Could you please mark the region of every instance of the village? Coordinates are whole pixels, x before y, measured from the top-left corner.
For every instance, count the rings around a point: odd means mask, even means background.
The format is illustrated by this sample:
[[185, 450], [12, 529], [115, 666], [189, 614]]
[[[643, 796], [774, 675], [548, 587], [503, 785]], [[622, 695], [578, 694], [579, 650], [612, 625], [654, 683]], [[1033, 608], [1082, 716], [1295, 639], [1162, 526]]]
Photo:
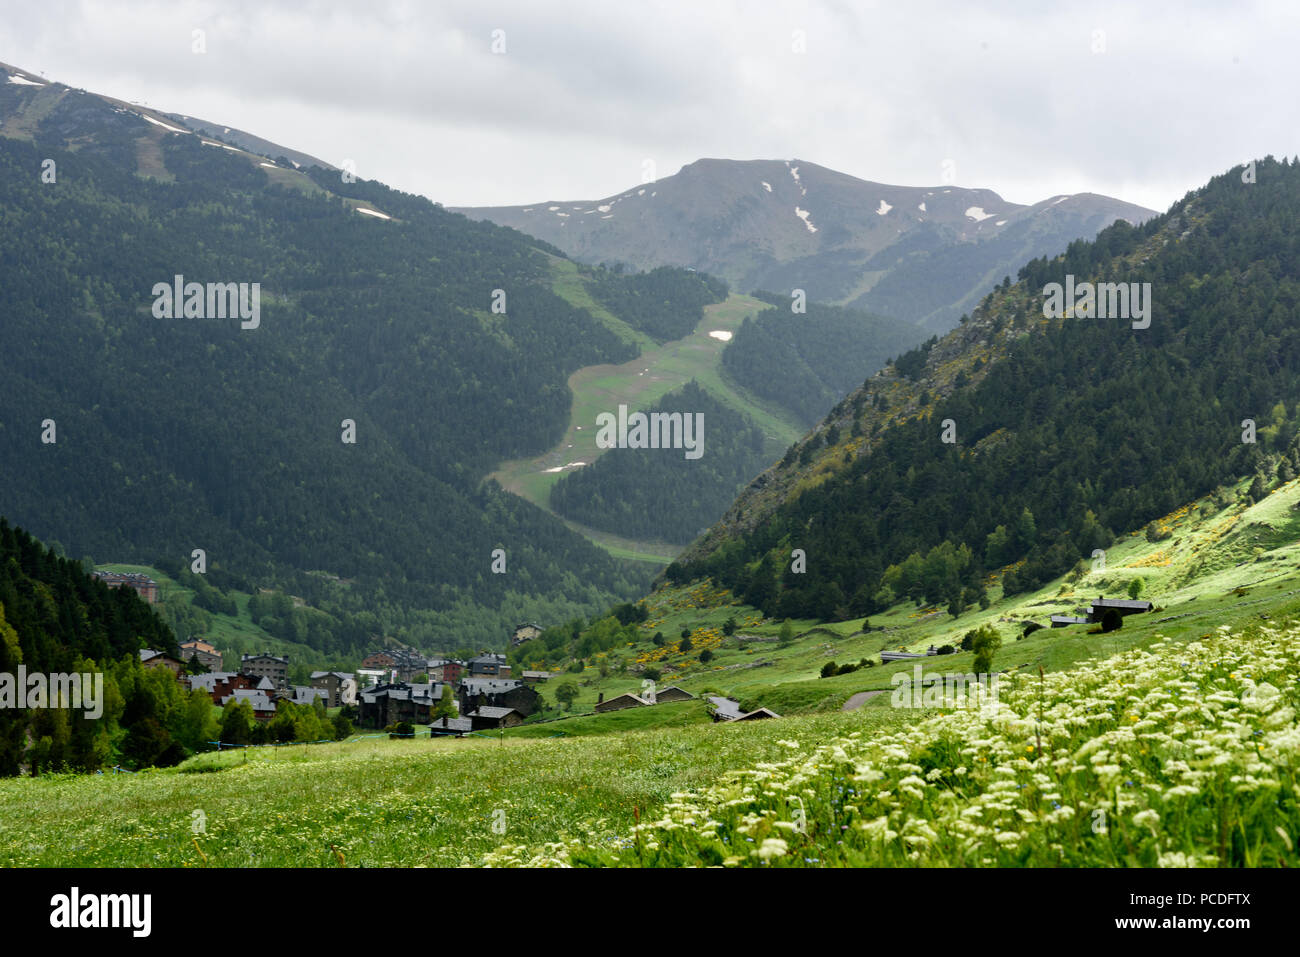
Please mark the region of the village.
[[[224, 670], [224, 657], [214, 645], [198, 638], [181, 642], [179, 657], [152, 649], [140, 650], [141, 665], [147, 668], [167, 668], [185, 688], [206, 691], [215, 706], [246, 702], [258, 723], [274, 719], [281, 702], [344, 710], [360, 729], [382, 730], [427, 727], [429, 736], [458, 736], [518, 726], [545, 708], [538, 688], [555, 676], [551, 672], [524, 670], [516, 677], [505, 654], [487, 651], [466, 660], [426, 656], [407, 649], [388, 648], [368, 653], [355, 672], [312, 671], [308, 686], [289, 683], [289, 658], [268, 653], [241, 654], [238, 671]], [[597, 714], [695, 699], [694, 695], [676, 686], [659, 687], [647, 680], [639, 693], [626, 692], [606, 700], [602, 693], [591, 711]], [[746, 721], [780, 716], [766, 708], [745, 712], [735, 700], [711, 695], [708, 700], [715, 721]], [[536, 624], [520, 624], [510, 639], [515, 645], [541, 632]], [[140, 580], [119, 582], [143, 589], [152, 583], [138, 575]]]

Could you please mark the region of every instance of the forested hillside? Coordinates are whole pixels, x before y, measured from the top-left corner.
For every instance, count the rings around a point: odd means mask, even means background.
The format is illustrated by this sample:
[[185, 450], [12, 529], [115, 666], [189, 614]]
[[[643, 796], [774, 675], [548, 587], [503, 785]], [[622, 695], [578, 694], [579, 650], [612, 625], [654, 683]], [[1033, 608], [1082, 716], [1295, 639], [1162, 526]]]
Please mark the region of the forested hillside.
[[[154, 686], [176, 683], [170, 672], [141, 670], [138, 649], [148, 647], [177, 655], [176, 638], [151, 607], [130, 588], [111, 589], [92, 578], [77, 561], [60, 558], [31, 536], [0, 518], [0, 674], [16, 676], [21, 665], [31, 674], [106, 672], [102, 721], [84, 717], [84, 712], [65, 708], [0, 707], [0, 776], [17, 774], [20, 764], [93, 770], [120, 753], [150, 765], [171, 746], [171, 737], [163, 725], [175, 716], [174, 731], [184, 722], [179, 715], [169, 716]], [[178, 748], [172, 752], [178, 761], [185, 753]], [[211, 712], [211, 702], [205, 696], [204, 707]], [[195, 737], [185, 743], [198, 746]]]
[[692, 381], [681, 389], [668, 394], [646, 411], [703, 415], [703, 455], [688, 460], [680, 450], [617, 448], [604, 453], [589, 466], [564, 475], [550, 491], [550, 505], [557, 513], [585, 525], [631, 538], [665, 539], [676, 544], [687, 544], [724, 512], [740, 487], [768, 463], [763, 453], [764, 435], [752, 420], [727, 406]]
[[[671, 581], [709, 574], [767, 612], [785, 615], [858, 615], [886, 606], [901, 594], [957, 607], [981, 599], [985, 575], [1009, 565], [1003, 581], [1008, 593], [1032, 587], [1066, 571], [1117, 535], [1141, 527], [1217, 486], [1257, 471], [1260, 490], [1300, 469], [1300, 163], [1260, 161], [1257, 183], [1243, 183], [1239, 170], [1224, 174], [1141, 228], [1118, 222], [1092, 242], [1074, 243], [1063, 257], [1028, 263], [1016, 285], [1003, 284], [958, 330], [907, 355], [839, 404], [819, 428], [749, 487], [719, 525], [666, 572]], [[1083, 280], [1152, 283], [1150, 328], [1135, 329], [1128, 318], [1043, 318], [1044, 285]], [[806, 550], [807, 572], [791, 571], [790, 552]], [[1247, 418], [1259, 428], [1248, 442]]]
[[[5, 281], [0, 284], [0, 510], [47, 540], [59, 540], [76, 556], [169, 565], [204, 549], [210, 569], [307, 597], [339, 622], [327, 646], [356, 648], [386, 632], [425, 646], [498, 643], [519, 617], [566, 617], [593, 612], [644, 587], [645, 571], [621, 564], [544, 512], [480, 480], [504, 458], [542, 452], [563, 434], [569, 411], [568, 375], [582, 366], [635, 358], [636, 346], [551, 290], [554, 249], [508, 229], [466, 220], [423, 199], [318, 168], [303, 171], [162, 127], [120, 104], [53, 84], [37, 87], [0, 83], [0, 253]], [[627, 325], [652, 335], [726, 291], [694, 272], [665, 270], [650, 278], [598, 273], [599, 296], [613, 308], [628, 304]], [[199, 283], [260, 283], [261, 307], [258, 328], [241, 328], [240, 318], [155, 318], [153, 288], [178, 276]], [[506, 551], [504, 574], [490, 569], [497, 548]]]
[[623, 270], [619, 267], [598, 272], [591, 294], [622, 320], [649, 335], [658, 342], [667, 342], [689, 335], [703, 316], [703, 306], [723, 301], [727, 295], [727, 283], [702, 273], [678, 268], [660, 267], [644, 273], [623, 274]]
[[755, 296], [774, 306], [745, 321], [723, 354], [722, 363], [729, 374], [756, 394], [793, 412], [802, 423], [811, 427], [845, 395], [859, 385], [866, 376], [879, 370], [888, 360], [915, 345], [925, 334], [914, 324], [845, 308], [807, 302], [805, 313], [793, 313], [790, 297], [758, 292]]

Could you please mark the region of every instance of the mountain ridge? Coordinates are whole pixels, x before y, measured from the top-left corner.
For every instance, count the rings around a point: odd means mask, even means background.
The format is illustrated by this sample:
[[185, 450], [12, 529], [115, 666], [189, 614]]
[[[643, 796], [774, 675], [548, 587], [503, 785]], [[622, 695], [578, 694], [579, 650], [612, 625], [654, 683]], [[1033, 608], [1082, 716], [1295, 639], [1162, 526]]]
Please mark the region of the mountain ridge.
[[[542, 238], [583, 262], [620, 262], [641, 270], [664, 264], [697, 269], [723, 278], [739, 291], [804, 289], [809, 299], [867, 310], [944, 331], [996, 281], [1038, 255], [1060, 252], [1074, 238], [1088, 238], [1120, 217], [1139, 224], [1155, 212], [1092, 192], [1054, 196], [1029, 205], [1008, 202], [991, 189], [954, 186], [898, 186], [868, 181], [804, 160], [734, 160], [707, 158], [688, 164], [675, 174], [596, 200], [555, 200], [505, 207], [449, 207], [472, 218], [489, 220]], [[934, 282], [936, 272], [953, 278]], [[926, 272], [933, 278], [917, 286]]]
[[[1257, 470], [1266, 484], [1300, 465], [1300, 380], [1293, 343], [1295, 236], [1286, 217], [1300, 200], [1300, 171], [1292, 162], [1267, 159], [1268, 186], [1245, 185], [1232, 173], [1222, 174], [1140, 228], [1117, 222], [1092, 241], [1074, 242], [1062, 256], [1027, 262], [1015, 284], [1003, 283], [959, 329], [906, 354], [844, 399], [822, 423], [744, 491], [723, 519], [687, 549], [665, 573], [671, 582], [712, 576], [770, 614], [864, 614], [890, 603], [881, 583], [920, 588], [917, 570], [934, 562], [937, 576], [923, 593], [960, 607], [982, 596], [981, 575], [1015, 563], [1007, 588], [1030, 587], [1064, 571], [1134, 523], [1147, 522], [1220, 484]], [[1145, 330], [1104, 318], [1044, 318], [1044, 288], [1067, 274], [1098, 281], [1147, 280], [1157, 289], [1155, 318]], [[1268, 424], [1267, 441], [1243, 443], [1238, 423], [1251, 415]], [[808, 575], [783, 573], [782, 552], [807, 549]], [[957, 438], [943, 439], [951, 422]]]

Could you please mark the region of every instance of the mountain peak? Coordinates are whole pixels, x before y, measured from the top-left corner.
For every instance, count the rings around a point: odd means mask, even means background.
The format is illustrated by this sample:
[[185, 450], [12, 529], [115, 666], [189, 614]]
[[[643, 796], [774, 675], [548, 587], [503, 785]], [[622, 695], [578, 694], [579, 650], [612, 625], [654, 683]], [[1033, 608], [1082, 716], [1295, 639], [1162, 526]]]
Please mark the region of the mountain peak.
[[604, 198], [489, 208], [459, 207], [454, 212], [508, 226], [543, 239], [581, 261], [623, 263], [639, 271], [662, 265], [685, 266], [725, 278], [737, 291], [803, 289], [812, 300], [857, 307], [946, 330], [1000, 280], [1032, 257], [1061, 252], [1073, 239], [1089, 238], [1118, 218], [1137, 224], [1155, 214], [1149, 210], [1093, 193], [1054, 196], [1031, 206], [1009, 203], [993, 190], [946, 185], [914, 187], [871, 182], [800, 158], [745, 160], [705, 157], [684, 165], [677, 173]]

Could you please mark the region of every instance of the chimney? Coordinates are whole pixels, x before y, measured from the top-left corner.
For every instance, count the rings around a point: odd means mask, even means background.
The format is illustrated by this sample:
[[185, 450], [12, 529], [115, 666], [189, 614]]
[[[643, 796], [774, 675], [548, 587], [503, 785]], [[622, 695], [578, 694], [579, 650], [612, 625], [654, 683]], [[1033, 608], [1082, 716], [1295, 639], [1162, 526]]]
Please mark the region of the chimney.
[[598, 700], [597, 704], [602, 703], [603, 703], [604, 697], [603, 692], [598, 693]]

